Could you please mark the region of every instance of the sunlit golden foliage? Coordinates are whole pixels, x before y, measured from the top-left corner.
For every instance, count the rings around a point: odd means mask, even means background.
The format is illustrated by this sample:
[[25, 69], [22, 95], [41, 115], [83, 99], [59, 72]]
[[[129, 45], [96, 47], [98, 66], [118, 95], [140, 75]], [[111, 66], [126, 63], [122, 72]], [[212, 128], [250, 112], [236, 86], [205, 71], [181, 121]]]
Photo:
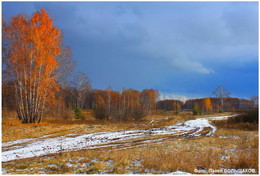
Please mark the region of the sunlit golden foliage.
[[45, 10], [41, 9], [33, 14], [31, 18], [21, 14], [12, 18], [6, 28], [10, 47], [8, 51], [8, 57], [9, 65], [15, 77], [15, 91], [16, 109], [18, 114], [18, 118], [24, 123], [28, 123], [41, 122], [46, 105], [54, 102], [55, 93], [59, 88], [56, 79], [55, 71], [59, 66], [56, 58], [60, 53], [60, 49], [59, 45], [60, 39], [60, 31], [57, 27], [53, 26], [53, 21]]

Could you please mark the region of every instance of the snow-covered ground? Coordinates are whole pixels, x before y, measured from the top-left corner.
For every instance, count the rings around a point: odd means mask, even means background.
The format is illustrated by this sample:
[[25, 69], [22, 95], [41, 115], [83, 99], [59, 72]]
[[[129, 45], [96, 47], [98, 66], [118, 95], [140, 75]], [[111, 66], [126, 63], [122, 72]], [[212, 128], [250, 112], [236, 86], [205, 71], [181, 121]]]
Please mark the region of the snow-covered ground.
[[225, 120], [229, 118], [229, 117], [233, 117], [238, 115], [240, 114], [233, 114], [233, 115], [219, 116], [214, 116], [206, 118], [209, 120]]
[[3, 142], [2, 145], [2, 147], [6, 147], [21, 143], [24, 143], [38, 139], [46, 138], [52, 136], [53, 135], [57, 133], [54, 133], [54, 134], [44, 135], [37, 138], [29, 138], [16, 140], [7, 142]]
[[164, 128], [154, 128], [147, 130], [116, 131], [114, 132], [103, 132], [88, 134], [83, 135], [75, 137], [70, 137], [70, 135], [66, 135], [52, 138], [45, 138], [41, 137], [35, 140], [37, 138], [24, 139], [2, 143], [3, 148], [2, 157], [2, 161], [5, 162], [14, 160], [39, 156], [67, 151], [78, 150], [89, 148], [95, 148], [104, 147], [104, 145], [108, 145], [113, 142], [123, 141], [131, 139], [145, 137], [151, 135], [161, 135], [170, 134], [173, 136], [178, 136], [182, 135], [189, 136], [201, 136], [200, 132], [205, 128], [209, 128], [211, 129], [206, 136], [212, 135], [216, 131], [216, 127], [210, 124], [209, 120], [216, 120], [224, 119], [235, 115], [231, 115], [229, 116], [222, 116], [202, 118], [197, 119], [193, 120], [189, 120], [183, 123], [179, 123], [175, 125], [168, 126]]

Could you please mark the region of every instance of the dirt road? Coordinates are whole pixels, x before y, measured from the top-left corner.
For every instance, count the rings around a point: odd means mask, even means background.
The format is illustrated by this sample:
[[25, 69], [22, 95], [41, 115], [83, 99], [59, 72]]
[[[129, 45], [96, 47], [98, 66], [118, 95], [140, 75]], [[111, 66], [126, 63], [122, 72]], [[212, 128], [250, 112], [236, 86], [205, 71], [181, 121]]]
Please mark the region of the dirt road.
[[[92, 148], [96, 148], [112, 146], [125, 147], [131, 147], [131, 145], [140, 145], [146, 144], [152, 142], [159, 142], [165, 140], [169, 138], [180, 137], [190, 137], [209, 136], [213, 134], [216, 130], [215, 126], [211, 125], [210, 120], [219, 120], [234, 116], [233, 114], [229, 116], [224, 116], [201, 118], [193, 120], [189, 120], [185, 122], [174, 125], [161, 128], [154, 128], [146, 130], [119, 131], [111, 132], [103, 132], [81, 135], [75, 137], [75, 134], [68, 134], [63, 136], [55, 137], [48, 136], [44, 136], [37, 138], [24, 139], [2, 143], [2, 162], [6, 162], [19, 159], [41, 156], [55, 153], [85, 149]], [[157, 139], [156, 136], [160, 136]], [[133, 138], [135, 141], [131, 141]]]

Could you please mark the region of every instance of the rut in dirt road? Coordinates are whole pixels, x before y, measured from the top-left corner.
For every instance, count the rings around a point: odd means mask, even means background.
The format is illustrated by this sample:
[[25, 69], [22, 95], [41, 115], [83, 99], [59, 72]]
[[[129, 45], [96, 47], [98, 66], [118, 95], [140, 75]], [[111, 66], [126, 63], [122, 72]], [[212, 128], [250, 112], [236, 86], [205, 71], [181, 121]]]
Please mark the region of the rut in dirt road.
[[[215, 126], [211, 125], [208, 119], [213, 119], [214, 117], [208, 117], [210, 118], [203, 118], [192, 120], [181, 123], [163, 128], [154, 128], [146, 130], [117, 131], [115, 132], [103, 132], [88, 134], [83, 135], [75, 137], [71, 137], [68, 135], [57, 137], [44, 139], [38, 138], [38, 140], [25, 140], [27, 139], [13, 141], [2, 144], [3, 148], [2, 157], [2, 162], [5, 162], [20, 159], [33, 157], [40, 156], [67, 151], [72, 151], [91, 148], [98, 148], [111, 145], [120, 145], [129, 144], [129, 139], [136, 139], [141, 138], [148, 137], [152, 135], [171, 135], [171, 138], [181, 136], [200, 136], [202, 131], [205, 129], [209, 129], [205, 135], [205, 136], [209, 136], [213, 134], [216, 130]], [[164, 139], [163, 137], [158, 139], [149, 139], [142, 142], [147, 143]], [[216, 117], [215, 118], [221, 119], [230, 117], [235, 115]], [[111, 144], [116, 142], [120, 142], [117, 144]]]

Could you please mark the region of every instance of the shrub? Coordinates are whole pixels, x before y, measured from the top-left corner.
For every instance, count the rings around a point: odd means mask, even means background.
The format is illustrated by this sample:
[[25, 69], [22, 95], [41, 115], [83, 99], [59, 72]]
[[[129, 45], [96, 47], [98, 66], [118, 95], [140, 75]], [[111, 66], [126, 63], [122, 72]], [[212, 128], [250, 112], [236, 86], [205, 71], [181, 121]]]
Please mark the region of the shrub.
[[228, 128], [236, 129], [251, 130], [258, 130], [258, 109], [253, 109], [255, 110], [252, 110], [244, 112], [240, 115], [228, 118], [229, 119], [225, 120], [214, 121], [214, 124], [219, 127]]
[[82, 110], [80, 108], [76, 108], [74, 109], [75, 119], [81, 119], [82, 117]]
[[113, 112], [112, 110], [111, 116], [111, 120], [114, 121], [127, 121], [127, 120], [129, 116], [128, 114], [121, 110], [114, 110]]
[[65, 120], [69, 120], [73, 119], [74, 116], [72, 115], [74, 114], [68, 111], [66, 111], [66, 113], [65, 111], [61, 117]]
[[136, 121], [137, 120], [142, 120], [144, 116], [148, 115], [147, 114], [144, 110], [145, 109], [140, 108], [136, 108], [133, 113], [133, 115]]
[[106, 120], [119, 121], [123, 121], [136, 120], [136, 121], [140, 120], [148, 113], [143, 107], [139, 106], [132, 108], [126, 109], [113, 107], [111, 108], [110, 113], [108, 111], [106, 107], [106, 105], [95, 105], [94, 110], [94, 117], [99, 120]]
[[193, 115], [197, 115], [201, 114], [201, 110], [200, 109], [195, 107], [194, 109], [193, 107]]
[[254, 110], [247, 111], [238, 116], [229, 118], [228, 121], [228, 123], [253, 123], [258, 124], [258, 109], [254, 109]]
[[95, 105], [94, 110], [94, 115], [96, 119], [101, 120], [108, 119], [109, 115], [106, 110], [105, 106], [101, 105]]
[[201, 109], [198, 103], [196, 101], [193, 106], [193, 115], [197, 115], [201, 114]]

